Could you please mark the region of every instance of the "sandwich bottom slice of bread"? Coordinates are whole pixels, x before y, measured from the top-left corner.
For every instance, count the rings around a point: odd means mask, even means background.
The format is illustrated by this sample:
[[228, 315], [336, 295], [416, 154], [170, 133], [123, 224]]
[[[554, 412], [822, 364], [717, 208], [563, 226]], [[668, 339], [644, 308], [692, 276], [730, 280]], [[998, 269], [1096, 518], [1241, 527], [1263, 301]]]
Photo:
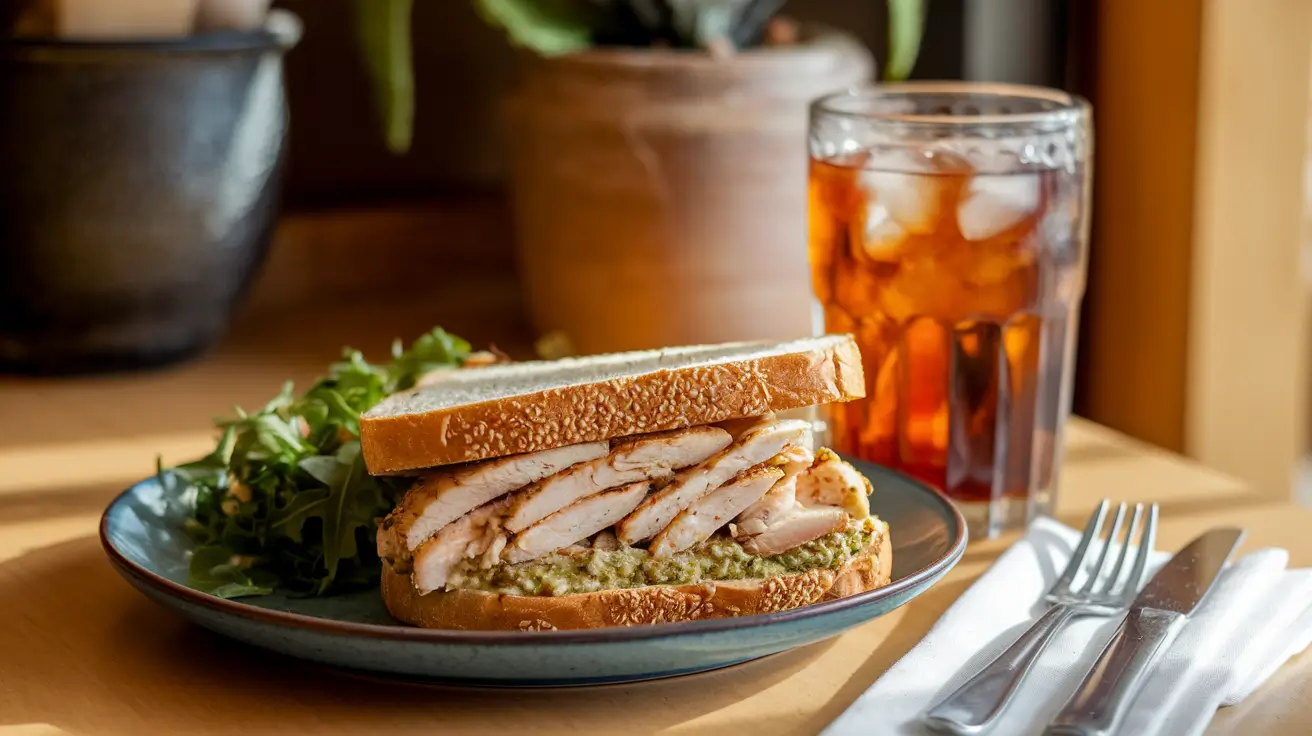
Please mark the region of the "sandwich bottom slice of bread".
[[668, 623], [772, 613], [849, 596], [879, 588], [890, 583], [892, 548], [888, 526], [877, 519], [870, 519], [868, 539], [862, 548], [836, 566], [822, 566], [762, 578], [606, 589], [593, 592], [562, 595], [514, 595], [467, 588], [419, 594], [409, 574], [384, 565], [381, 587], [383, 598], [390, 613], [399, 620], [419, 627], [464, 630], [517, 630], [524, 631], [569, 630]]

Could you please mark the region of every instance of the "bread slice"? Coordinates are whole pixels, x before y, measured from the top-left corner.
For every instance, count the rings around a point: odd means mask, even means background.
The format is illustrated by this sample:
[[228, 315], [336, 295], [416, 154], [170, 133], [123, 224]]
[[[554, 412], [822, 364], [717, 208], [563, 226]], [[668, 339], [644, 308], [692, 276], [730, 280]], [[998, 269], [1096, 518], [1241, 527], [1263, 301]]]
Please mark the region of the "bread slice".
[[519, 596], [464, 590], [419, 594], [412, 584], [409, 574], [396, 572], [384, 564], [382, 594], [389, 612], [400, 621], [424, 628], [479, 630], [564, 630], [679, 622], [776, 612], [879, 588], [889, 583], [892, 559], [891, 542], [887, 525], [882, 523], [864, 552], [837, 569], [824, 568], [761, 579], [669, 586], [652, 586], [559, 596]]
[[529, 361], [452, 372], [437, 383], [392, 395], [364, 415], [361, 421], [362, 451], [370, 474], [385, 475], [657, 431], [669, 430], [864, 397], [865, 384], [859, 350], [851, 335], [834, 335], [780, 343], [736, 343], [620, 353], [551, 361]]

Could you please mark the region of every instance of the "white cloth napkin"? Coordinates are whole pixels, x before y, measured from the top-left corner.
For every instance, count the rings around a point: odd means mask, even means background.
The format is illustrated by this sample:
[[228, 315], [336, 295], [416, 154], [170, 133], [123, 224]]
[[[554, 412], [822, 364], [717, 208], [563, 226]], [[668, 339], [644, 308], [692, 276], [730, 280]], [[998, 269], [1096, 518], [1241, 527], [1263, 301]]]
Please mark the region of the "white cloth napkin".
[[[1265, 548], [1239, 559], [1223, 572], [1210, 594], [1158, 662], [1119, 733], [1140, 736], [1188, 736], [1202, 733], [1219, 707], [1238, 703], [1266, 680], [1280, 665], [1312, 644], [1312, 569], [1287, 570], [1288, 552]], [[920, 715], [1008, 647], [1046, 608], [1041, 597], [1066, 565], [1081, 534], [1055, 521], [1041, 518], [1031, 525], [1025, 537], [1006, 552], [943, 615], [922, 640], [824, 731], [824, 736], [921, 735], [934, 733], [920, 723]], [[992, 733], [1019, 736], [1039, 734], [1071, 695], [1121, 621], [1117, 618], [1079, 618], [1067, 624], [1053, 639]], [[1153, 572], [1171, 556], [1156, 552], [1148, 569]]]

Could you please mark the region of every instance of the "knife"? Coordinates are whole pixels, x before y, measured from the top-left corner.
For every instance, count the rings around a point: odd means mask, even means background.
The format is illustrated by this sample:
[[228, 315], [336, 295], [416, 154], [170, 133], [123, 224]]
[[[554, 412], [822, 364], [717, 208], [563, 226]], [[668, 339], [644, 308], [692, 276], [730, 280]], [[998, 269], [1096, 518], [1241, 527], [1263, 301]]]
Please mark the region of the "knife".
[[1133, 602], [1125, 618], [1079, 687], [1044, 731], [1044, 736], [1108, 736], [1116, 730], [1154, 663], [1212, 587], [1220, 572], [1243, 538], [1243, 529], [1223, 528], [1207, 532], [1182, 549], [1157, 572]]

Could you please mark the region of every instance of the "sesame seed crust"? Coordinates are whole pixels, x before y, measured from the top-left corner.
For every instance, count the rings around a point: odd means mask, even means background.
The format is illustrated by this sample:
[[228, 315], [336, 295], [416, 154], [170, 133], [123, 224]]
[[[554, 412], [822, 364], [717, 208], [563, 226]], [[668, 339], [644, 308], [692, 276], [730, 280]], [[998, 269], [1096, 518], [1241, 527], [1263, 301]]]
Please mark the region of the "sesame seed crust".
[[[370, 473], [384, 475], [657, 431], [670, 430], [864, 397], [865, 385], [858, 348], [850, 336], [831, 336], [789, 343], [776, 354], [757, 354], [749, 359], [644, 371], [590, 382], [581, 382], [457, 405], [440, 405], [431, 395], [444, 390], [441, 382], [394, 396], [361, 419], [362, 451]], [[549, 377], [550, 369], [538, 368]]]

